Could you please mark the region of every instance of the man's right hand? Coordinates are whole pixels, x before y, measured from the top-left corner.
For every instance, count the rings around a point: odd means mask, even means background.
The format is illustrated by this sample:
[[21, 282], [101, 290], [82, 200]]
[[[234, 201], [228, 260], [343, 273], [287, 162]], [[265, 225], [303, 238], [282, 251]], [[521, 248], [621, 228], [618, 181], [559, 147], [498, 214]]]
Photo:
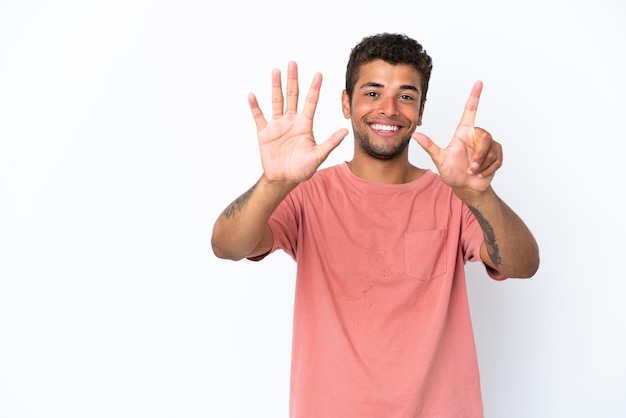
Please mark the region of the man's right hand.
[[281, 71], [275, 68], [272, 72], [272, 117], [271, 121], [266, 120], [254, 94], [250, 94], [248, 100], [257, 129], [258, 140], [264, 174], [267, 181], [272, 182], [299, 183], [310, 178], [333, 150], [337, 147], [348, 134], [348, 130], [344, 128], [337, 131], [328, 139], [320, 144], [316, 143], [313, 133], [313, 120], [320, 93], [322, 78], [321, 73], [316, 73], [314, 77], [302, 111], [298, 114], [298, 103], [299, 93], [297, 64], [293, 61], [288, 63], [288, 71], [286, 95], [287, 101], [285, 106], [281, 80]]

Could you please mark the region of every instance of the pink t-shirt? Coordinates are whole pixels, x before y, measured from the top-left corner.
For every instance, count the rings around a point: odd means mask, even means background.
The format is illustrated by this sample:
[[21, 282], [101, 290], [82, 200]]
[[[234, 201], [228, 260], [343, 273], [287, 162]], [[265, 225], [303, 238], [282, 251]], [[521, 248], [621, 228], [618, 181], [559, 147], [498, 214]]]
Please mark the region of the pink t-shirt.
[[[281, 249], [293, 257], [297, 264], [292, 356], [290, 416], [294, 418], [401, 418], [434, 417], [440, 418], [483, 417], [483, 410], [476, 353], [466, 290], [464, 263], [479, 260], [483, 234], [472, 213], [431, 170], [408, 184], [388, 184], [369, 181], [356, 177], [344, 163], [317, 172], [312, 179], [299, 185], [279, 206], [269, 221], [275, 240], [272, 252]], [[495, 279], [506, 278], [488, 269], [488, 274]]]

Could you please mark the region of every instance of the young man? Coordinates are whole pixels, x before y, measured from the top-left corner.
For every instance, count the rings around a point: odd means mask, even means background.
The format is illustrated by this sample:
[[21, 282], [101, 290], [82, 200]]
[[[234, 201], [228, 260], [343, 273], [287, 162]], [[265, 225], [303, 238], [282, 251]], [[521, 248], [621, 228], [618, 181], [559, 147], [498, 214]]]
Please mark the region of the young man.
[[[496, 194], [490, 184], [502, 161], [502, 148], [487, 131], [473, 125], [483, 83], [475, 83], [450, 144], [442, 149], [415, 129], [421, 124], [432, 62], [420, 44], [405, 35], [384, 33], [365, 38], [353, 48], [349, 58], [342, 101], [344, 116], [352, 121], [354, 140], [353, 160], [320, 170], [319, 166], [349, 133], [343, 128], [317, 145], [311, 128], [323, 76], [316, 74], [300, 114], [298, 110], [298, 79], [296, 63], [289, 62], [285, 103], [279, 70], [272, 72], [272, 116], [267, 121], [252, 94], [248, 99], [257, 128], [263, 172], [257, 183], [225, 209], [214, 225], [212, 240], [213, 251], [219, 258], [260, 260], [279, 248], [292, 256], [297, 263], [293, 337], [290, 416], [295, 417], [483, 417], [477, 360], [466, 290], [464, 263], [480, 260], [493, 279], [533, 277], [539, 265], [538, 245], [524, 223]], [[439, 174], [411, 165], [407, 150], [413, 138], [433, 159]]]

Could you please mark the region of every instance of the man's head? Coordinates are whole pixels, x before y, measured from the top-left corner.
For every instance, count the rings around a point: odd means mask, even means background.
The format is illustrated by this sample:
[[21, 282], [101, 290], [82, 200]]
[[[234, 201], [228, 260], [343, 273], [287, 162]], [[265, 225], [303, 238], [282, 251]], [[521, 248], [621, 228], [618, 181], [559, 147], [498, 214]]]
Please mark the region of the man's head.
[[364, 38], [351, 52], [346, 73], [346, 87], [342, 94], [342, 109], [345, 117], [351, 119], [355, 140], [355, 160], [361, 154], [380, 160], [395, 160], [399, 158], [408, 158], [408, 145], [415, 130], [421, 123], [432, 66], [432, 61], [420, 44], [406, 35], [383, 33]]
[[432, 68], [432, 59], [418, 42], [408, 36], [401, 34], [382, 33], [363, 38], [352, 50], [348, 62], [346, 72], [346, 84], [345, 88], [349, 99], [352, 100], [355, 84], [359, 77], [359, 71], [363, 65], [376, 60], [382, 60], [390, 64], [406, 64], [414, 67], [417, 72], [421, 75], [422, 104], [425, 100]]

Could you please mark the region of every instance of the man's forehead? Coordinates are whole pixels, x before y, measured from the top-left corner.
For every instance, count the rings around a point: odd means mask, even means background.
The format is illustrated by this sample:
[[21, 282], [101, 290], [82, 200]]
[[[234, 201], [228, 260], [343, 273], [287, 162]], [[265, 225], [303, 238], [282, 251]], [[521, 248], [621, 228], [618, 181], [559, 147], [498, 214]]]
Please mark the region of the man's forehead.
[[415, 68], [408, 64], [391, 64], [381, 60], [377, 60], [362, 66], [360, 70], [356, 85], [357, 88], [375, 87], [382, 88], [392, 88], [414, 90], [419, 90], [421, 83], [421, 75]]

